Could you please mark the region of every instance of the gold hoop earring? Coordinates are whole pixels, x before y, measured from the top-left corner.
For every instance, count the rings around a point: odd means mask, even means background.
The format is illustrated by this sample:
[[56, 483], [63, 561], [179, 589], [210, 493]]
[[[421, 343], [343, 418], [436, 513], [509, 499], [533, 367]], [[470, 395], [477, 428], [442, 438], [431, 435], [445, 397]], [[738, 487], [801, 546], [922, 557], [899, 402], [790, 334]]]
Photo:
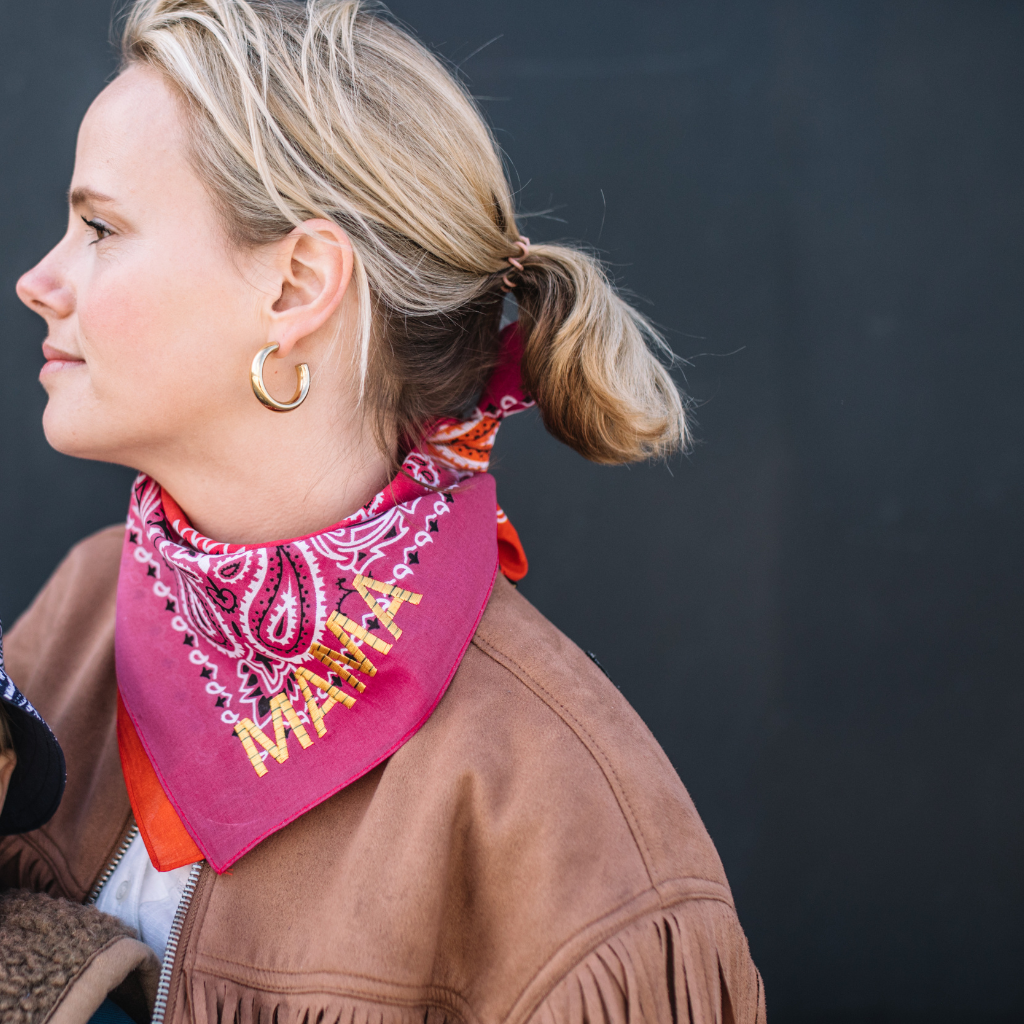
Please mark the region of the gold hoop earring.
[[307, 397], [310, 384], [310, 375], [308, 365], [304, 363], [298, 365], [296, 369], [298, 388], [292, 399], [286, 403], [279, 402], [269, 394], [263, 380], [263, 370], [266, 359], [280, 347], [277, 343], [271, 343], [262, 348], [253, 359], [250, 370], [250, 380], [254, 394], [265, 407], [276, 412], [288, 412], [297, 409]]

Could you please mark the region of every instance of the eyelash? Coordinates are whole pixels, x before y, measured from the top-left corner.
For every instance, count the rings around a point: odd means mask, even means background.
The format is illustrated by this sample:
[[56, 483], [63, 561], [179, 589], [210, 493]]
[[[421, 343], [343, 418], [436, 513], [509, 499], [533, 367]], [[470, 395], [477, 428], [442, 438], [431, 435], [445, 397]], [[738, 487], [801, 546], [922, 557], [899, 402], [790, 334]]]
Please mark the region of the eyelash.
[[81, 218], [84, 223], [96, 232], [98, 237], [88, 244], [94, 244], [113, 234], [112, 230], [100, 221], [87, 218], [83, 216]]

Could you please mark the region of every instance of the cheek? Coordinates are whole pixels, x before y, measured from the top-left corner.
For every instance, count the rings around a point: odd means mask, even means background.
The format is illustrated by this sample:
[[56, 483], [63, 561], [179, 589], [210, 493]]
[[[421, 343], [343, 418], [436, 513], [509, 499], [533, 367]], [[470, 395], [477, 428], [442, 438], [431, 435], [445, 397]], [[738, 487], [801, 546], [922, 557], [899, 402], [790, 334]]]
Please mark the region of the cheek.
[[133, 376], [147, 361], [149, 354], [160, 347], [159, 331], [173, 326], [165, 322], [161, 316], [161, 303], [148, 286], [147, 275], [137, 268], [119, 267], [94, 275], [86, 287], [79, 290], [77, 307], [82, 353], [87, 362], [93, 383], [100, 395], [108, 388], [117, 388], [119, 378]]
[[165, 256], [175, 248], [164, 246], [161, 252], [127, 251], [101, 256], [77, 286], [78, 341], [87, 365], [48, 386], [51, 398], [43, 422], [52, 445], [67, 453], [131, 464], [136, 450], [217, 432], [219, 422], [251, 399], [247, 368], [258, 344], [258, 307], [252, 288], [231, 271], [229, 262], [204, 261], [201, 254]]
[[[78, 311], [83, 350], [96, 398], [105, 404], [112, 400], [128, 405], [148, 418], [169, 404], [178, 409], [188, 408], [190, 415], [210, 401], [223, 401], [233, 376], [244, 380], [245, 353], [253, 346], [247, 339], [255, 336], [254, 308], [244, 284], [210, 263], [188, 258], [169, 259], [142, 253], [136, 260], [112, 261], [110, 266], [100, 268], [79, 296]], [[241, 358], [243, 370], [235, 372]]]

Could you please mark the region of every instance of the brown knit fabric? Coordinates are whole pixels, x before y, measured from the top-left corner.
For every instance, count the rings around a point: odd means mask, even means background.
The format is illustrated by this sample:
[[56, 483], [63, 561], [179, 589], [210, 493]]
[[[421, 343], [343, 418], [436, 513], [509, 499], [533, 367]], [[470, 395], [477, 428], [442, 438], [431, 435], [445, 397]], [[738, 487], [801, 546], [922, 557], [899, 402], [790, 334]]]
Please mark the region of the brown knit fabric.
[[0, 895], [0, 1020], [5, 1024], [35, 1024], [46, 1019], [68, 988], [83, 971], [95, 955], [122, 937], [134, 937], [134, 932], [116, 919], [95, 909], [45, 895], [13, 890]]

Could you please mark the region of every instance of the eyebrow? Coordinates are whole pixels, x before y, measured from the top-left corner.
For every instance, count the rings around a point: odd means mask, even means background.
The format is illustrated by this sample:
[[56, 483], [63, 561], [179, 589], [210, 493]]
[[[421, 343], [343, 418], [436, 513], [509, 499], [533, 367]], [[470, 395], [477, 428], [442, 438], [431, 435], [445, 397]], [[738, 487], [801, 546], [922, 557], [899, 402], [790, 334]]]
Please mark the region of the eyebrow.
[[79, 187], [70, 191], [68, 197], [71, 206], [75, 206], [91, 204], [112, 204], [116, 202], [113, 198], [97, 191], [86, 187]]

